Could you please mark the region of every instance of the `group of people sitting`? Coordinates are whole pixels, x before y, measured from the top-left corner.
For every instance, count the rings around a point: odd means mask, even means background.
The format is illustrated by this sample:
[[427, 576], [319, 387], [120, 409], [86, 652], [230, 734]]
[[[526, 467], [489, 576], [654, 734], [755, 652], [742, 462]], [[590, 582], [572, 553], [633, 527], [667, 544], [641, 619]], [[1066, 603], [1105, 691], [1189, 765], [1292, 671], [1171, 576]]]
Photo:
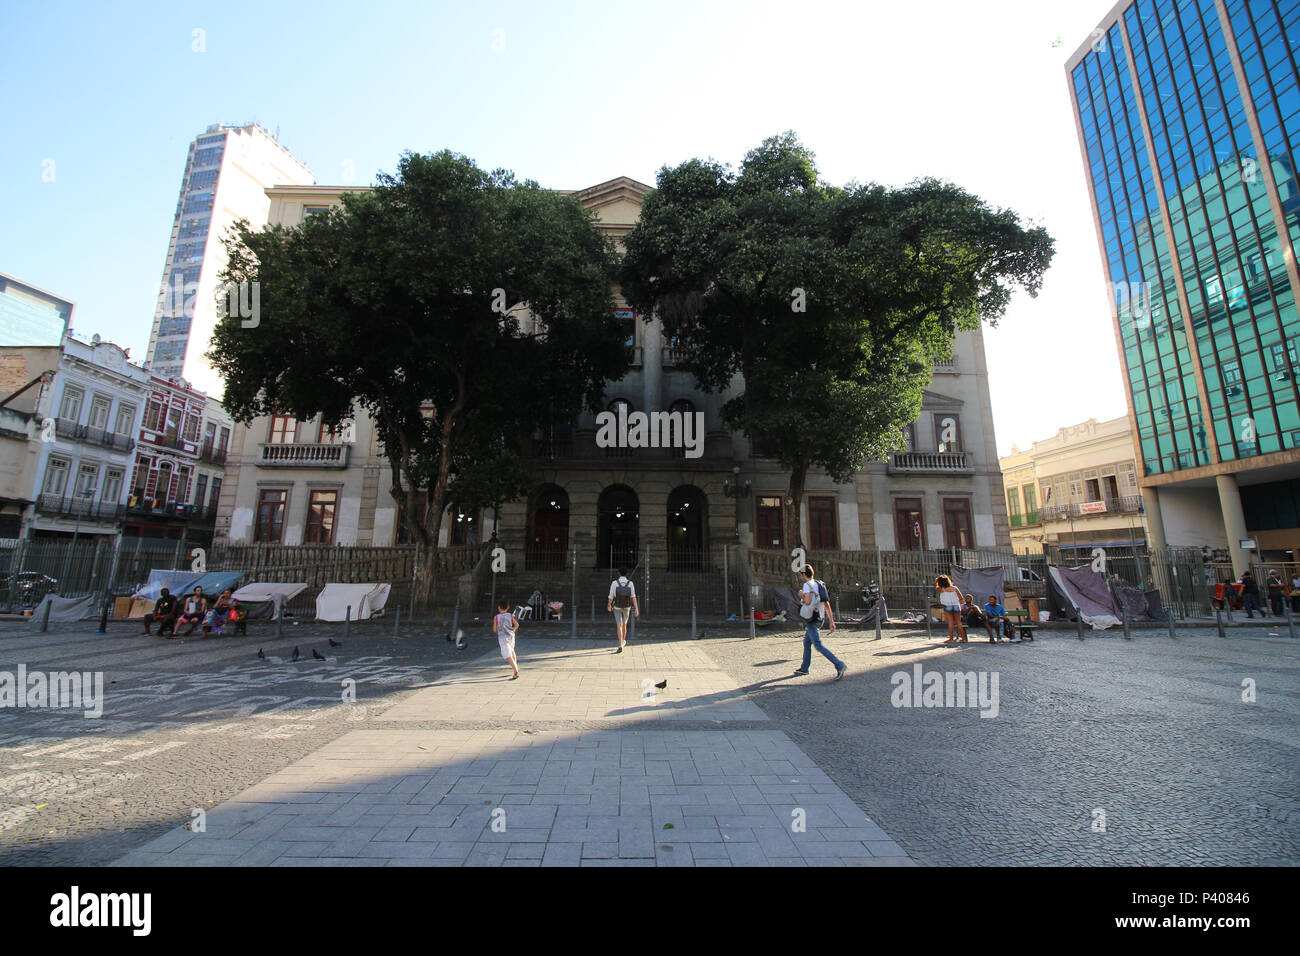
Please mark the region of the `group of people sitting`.
[[166, 588], [161, 588], [160, 597], [155, 603], [153, 612], [144, 616], [145, 634], [152, 636], [151, 626], [156, 623], [159, 627], [158, 635], [171, 639], [177, 638], [180, 626], [189, 625], [186, 636], [193, 634], [195, 628], [201, 626], [205, 637], [209, 635], [222, 636], [224, 627], [229, 623], [236, 623], [242, 620], [242, 613], [230, 589], [225, 589], [214, 601], [206, 598], [200, 587], [195, 587], [192, 593], [180, 601]]
[[987, 602], [982, 608], [975, 604], [973, 595], [961, 593], [947, 576], [939, 576], [934, 583], [948, 627], [949, 639], [942, 643], [949, 644], [967, 642], [966, 626], [982, 625], [986, 628], [989, 643], [1002, 642], [1004, 636], [1011, 643], [1020, 643], [1021, 639], [1015, 634], [1015, 629], [1006, 609], [996, 594], [990, 594]]

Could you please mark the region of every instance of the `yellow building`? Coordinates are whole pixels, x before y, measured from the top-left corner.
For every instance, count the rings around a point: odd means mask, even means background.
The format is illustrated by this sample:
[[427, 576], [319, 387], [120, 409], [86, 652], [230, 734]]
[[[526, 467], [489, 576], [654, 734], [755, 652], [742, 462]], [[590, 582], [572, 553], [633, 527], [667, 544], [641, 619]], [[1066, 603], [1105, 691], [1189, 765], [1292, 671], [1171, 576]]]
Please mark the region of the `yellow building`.
[[1148, 533], [1129, 421], [1126, 416], [1101, 423], [1094, 419], [1060, 429], [1054, 437], [1034, 442], [1028, 452], [1012, 447], [1012, 454], [999, 459], [1006, 491], [1012, 546], [1018, 552], [1040, 550], [1044, 544], [1064, 549], [1071, 560], [1091, 552], [1092, 547], [1137, 547], [1147, 543]]

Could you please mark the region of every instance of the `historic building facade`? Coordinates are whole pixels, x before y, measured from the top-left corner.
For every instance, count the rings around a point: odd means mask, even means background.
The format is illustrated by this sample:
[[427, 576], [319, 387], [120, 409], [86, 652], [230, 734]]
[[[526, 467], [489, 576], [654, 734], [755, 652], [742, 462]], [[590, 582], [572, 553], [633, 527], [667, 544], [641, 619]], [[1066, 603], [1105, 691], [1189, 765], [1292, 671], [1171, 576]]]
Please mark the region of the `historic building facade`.
[[[443, 524], [442, 544], [476, 543], [496, 531], [502, 544], [539, 566], [553, 565], [576, 547], [586, 568], [639, 563], [686, 569], [714, 563], [723, 544], [738, 543], [780, 550], [793, 545], [781, 540], [788, 476], [745, 437], [725, 430], [719, 410], [741, 383], [716, 396], [703, 393], [680, 364], [686, 343], [678, 333], [620, 307], [633, 359], [627, 375], [606, 387], [605, 408], [610, 411], [700, 413], [703, 417], [702, 455], [687, 457], [681, 448], [610, 448], [597, 445], [597, 419], [590, 413], [537, 434], [523, 452], [535, 461], [538, 484], [530, 497], [501, 505], [499, 516], [450, 511]], [[872, 463], [840, 486], [821, 473], [810, 473], [799, 520], [811, 551], [1009, 546], [1006, 507], [996, 453], [982, 336], [976, 332], [959, 334], [952, 358], [937, 365], [907, 447], [883, 463]], [[318, 421], [298, 422], [287, 416], [267, 416], [235, 429], [217, 516], [216, 536], [234, 543], [314, 543], [391, 545], [405, 541], [397, 505], [389, 491], [391, 476], [369, 420], [363, 414], [334, 435]], [[617, 241], [633, 227], [650, 187], [624, 177], [571, 193], [598, 216], [598, 226]], [[270, 188], [270, 223], [292, 226], [317, 210], [339, 203], [345, 187], [287, 186]]]

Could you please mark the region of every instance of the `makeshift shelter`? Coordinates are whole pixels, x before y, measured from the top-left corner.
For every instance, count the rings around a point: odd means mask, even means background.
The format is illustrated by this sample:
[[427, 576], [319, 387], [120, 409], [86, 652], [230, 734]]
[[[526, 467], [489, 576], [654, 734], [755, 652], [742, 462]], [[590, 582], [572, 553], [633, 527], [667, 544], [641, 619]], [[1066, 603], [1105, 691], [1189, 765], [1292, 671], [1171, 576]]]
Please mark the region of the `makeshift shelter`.
[[214, 598], [227, 589], [235, 590], [246, 575], [242, 572], [216, 571], [207, 573], [186, 585], [186, 593], [192, 592], [195, 587], [200, 587], [205, 597]]
[[64, 598], [48, 593], [35, 608], [29, 622], [39, 624], [44, 618], [46, 606], [50, 607], [48, 621], [57, 622], [67, 622], [84, 620], [99, 615], [94, 595], [81, 598]]
[[798, 618], [801, 600], [792, 588], [785, 586], [772, 587], [772, 594], [771, 605], [774, 611], [778, 613], [785, 611], [787, 619], [794, 619]]
[[174, 597], [188, 590], [192, 590], [193, 585], [205, 575], [190, 570], [172, 569], [152, 569], [146, 584], [132, 596], [153, 602], [159, 599], [162, 588], [167, 588]]
[[1000, 566], [969, 569], [953, 566], [949, 576], [954, 586], [964, 594], [971, 594], [976, 604], [982, 607], [986, 602], [990, 594], [996, 594], [1001, 598], [1004, 594], [1004, 568]]
[[1163, 604], [1161, 595], [1159, 589], [1152, 589], [1145, 591], [1144, 595], [1147, 605], [1147, 612], [1150, 619], [1155, 621], [1166, 622], [1169, 620], [1169, 613]]
[[351, 620], [365, 620], [382, 612], [392, 587], [386, 583], [344, 584], [331, 583], [325, 586], [316, 599], [316, 619], [323, 621], [344, 621], [348, 614], [347, 608], [351, 607]]
[[282, 612], [283, 605], [309, 587], [305, 582], [258, 582], [244, 585], [231, 596], [245, 609], [247, 620], [273, 620], [278, 618]]
[[1072, 568], [1049, 566], [1049, 577], [1056, 587], [1049, 587], [1049, 598], [1055, 603], [1060, 602], [1062, 615], [1074, 619], [1079, 617], [1094, 629], [1104, 629], [1120, 624], [1120, 611], [1104, 575], [1088, 566]]

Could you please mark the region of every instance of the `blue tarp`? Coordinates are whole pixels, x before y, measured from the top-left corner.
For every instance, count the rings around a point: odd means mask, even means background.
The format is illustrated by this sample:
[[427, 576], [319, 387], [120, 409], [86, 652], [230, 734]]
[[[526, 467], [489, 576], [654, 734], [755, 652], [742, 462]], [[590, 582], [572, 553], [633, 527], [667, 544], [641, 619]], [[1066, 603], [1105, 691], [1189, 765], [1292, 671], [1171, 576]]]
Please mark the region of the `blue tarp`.
[[201, 587], [205, 596], [213, 597], [228, 589], [234, 591], [246, 576], [241, 572], [218, 571], [205, 574], [190, 582], [186, 587], [186, 591], [192, 592], [195, 587]]
[[134, 596], [154, 601], [158, 600], [162, 588], [167, 588], [172, 595], [178, 595], [187, 590], [192, 590], [192, 584], [203, 576], [190, 570], [168, 569], [151, 569], [148, 581]]

